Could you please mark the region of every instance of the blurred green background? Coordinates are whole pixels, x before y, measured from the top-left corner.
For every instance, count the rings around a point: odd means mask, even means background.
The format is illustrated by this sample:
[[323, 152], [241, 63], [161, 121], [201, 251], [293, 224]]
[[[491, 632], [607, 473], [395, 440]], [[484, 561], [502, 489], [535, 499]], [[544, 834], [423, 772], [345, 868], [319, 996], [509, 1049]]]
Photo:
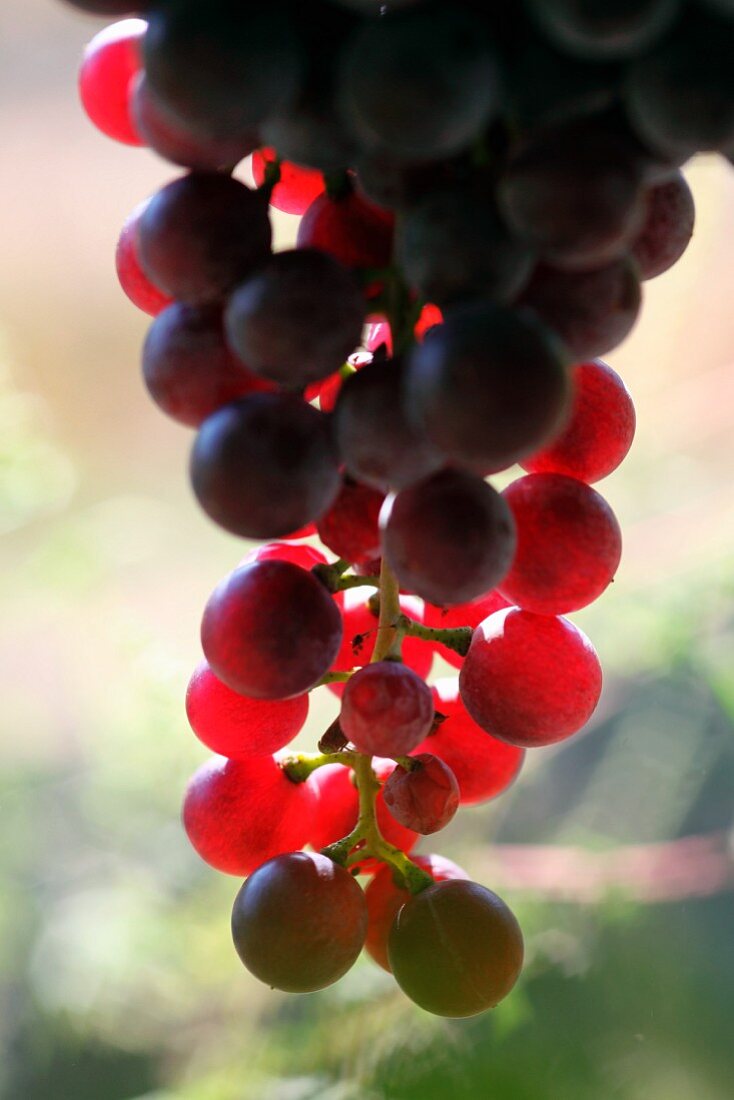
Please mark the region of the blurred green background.
[[[604, 698], [587, 737], [533, 755], [515, 788], [495, 804], [465, 811], [432, 845], [508, 898], [528, 935], [528, 964], [518, 989], [499, 1009], [474, 1021], [437, 1021], [405, 1001], [386, 974], [364, 960], [336, 987], [301, 999], [271, 993], [244, 973], [231, 948], [227, 921], [237, 883], [197, 862], [177, 822], [182, 786], [205, 754], [185, 725], [182, 694], [198, 653], [198, 616], [211, 588], [242, 554], [242, 545], [211, 526], [194, 507], [184, 476], [190, 437], [150, 407], [138, 377], [138, 352], [146, 324], [117, 288], [112, 261], [117, 232], [130, 208], [175, 172], [142, 151], [120, 148], [93, 132], [75, 103], [75, 70], [82, 45], [98, 24], [52, 0], [4, 0], [0, 16], [0, 113], [2, 256], [0, 267], [0, 688], [0, 1097], [4, 1100], [608, 1100], [730, 1100], [734, 1092], [731, 1034], [734, 987], [732, 820], [734, 781], [734, 335], [734, 171], [704, 157], [688, 171], [699, 209], [695, 239], [682, 263], [647, 288], [643, 321], [611, 361], [629, 383], [639, 410], [638, 438], [625, 467], [601, 486], [623, 523], [626, 550], [616, 584], [596, 606], [575, 617], [596, 643], [607, 671]], [[302, 742], [310, 746], [334, 708], [325, 690]], [[294, 232], [283, 218], [281, 240]]]

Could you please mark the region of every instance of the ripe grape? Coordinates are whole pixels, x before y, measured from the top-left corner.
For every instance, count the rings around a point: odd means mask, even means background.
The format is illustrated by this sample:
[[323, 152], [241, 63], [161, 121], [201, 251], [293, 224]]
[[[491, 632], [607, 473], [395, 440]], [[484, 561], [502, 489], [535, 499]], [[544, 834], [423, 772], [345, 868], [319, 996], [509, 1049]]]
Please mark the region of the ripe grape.
[[416, 754], [429, 753], [441, 759], [453, 772], [458, 782], [461, 805], [471, 805], [488, 801], [507, 790], [519, 775], [525, 756], [524, 749], [495, 738], [486, 729], [479, 726], [468, 713], [459, 694], [459, 680], [455, 677], [437, 680], [432, 686], [435, 710], [439, 719], [425, 740], [414, 750]]
[[86, 47], [79, 73], [79, 91], [82, 104], [88, 117], [101, 132], [117, 141], [134, 146], [142, 145], [143, 141], [132, 119], [130, 108], [131, 84], [141, 67], [140, 44], [148, 25], [142, 19], [126, 19], [107, 27], [96, 35]]
[[[440, 607], [426, 602], [423, 619], [426, 626], [438, 629], [449, 629], [463, 627], [474, 628], [494, 611], [506, 606], [508, 602], [496, 589], [485, 595], [466, 603], [456, 604], [450, 607]], [[456, 651], [439, 642], [430, 643], [438, 654], [455, 667], [461, 667], [464, 658]]]
[[641, 302], [640, 272], [632, 257], [625, 257], [594, 271], [579, 272], [561, 271], [546, 265], [539, 265], [520, 299], [520, 303], [528, 307], [563, 340], [575, 362], [602, 356], [619, 345], [629, 333], [637, 320]]
[[173, 114], [185, 120], [192, 129], [212, 137], [224, 137], [250, 130], [276, 109], [291, 103], [297, 93], [301, 78], [302, 59], [299, 44], [290, 19], [287, 5], [277, 1], [249, 3], [245, 11], [229, 0], [211, 0], [203, 6], [199, 0], [167, 0], [155, 4], [143, 48], [146, 74], [158, 99]]
[[411, 898], [398, 912], [388, 938], [388, 958], [397, 983], [406, 995], [421, 1007], [438, 1015], [457, 1018], [475, 1015], [494, 1006], [509, 993], [517, 981], [523, 963], [523, 939], [517, 920], [502, 899], [488, 889], [470, 881], [449, 880], [433, 884]]
[[369, 487], [347, 479], [343, 483], [339, 494], [330, 508], [318, 521], [317, 528], [320, 540], [339, 557], [353, 563], [366, 563], [376, 558], [380, 552], [379, 514], [385, 495]]
[[483, 468], [484, 472], [505, 468], [542, 444], [562, 427], [568, 411], [569, 387], [565, 352], [552, 332], [528, 313], [482, 304], [455, 310], [442, 324], [430, 330], [410, 357], [406, 382], [407, 399], [430, 439], [449, 459]]
[[[348, 836], [357, 824], [359, 809], [359, 796], [349, 768], [339, 764], [319, 767], [307, 780], [316, 797], [316, 810], [309, 838], [312, 847], [319, 850]], [[375, 807], [376, 819], [380, 833], [386, 842], [408, 853], [419, 840], [417, 832], [402, 825], [390, 813], [384, 801], [383, 787], [376, 796]], [[396, 764], [391, 760], [373, 760], [372, 765], [380, 781], [386, 781]], [[369, 863], [366, 859], [361, 865], [362, 872]]]
[[136, 129], [147, 146], [163, 158], [177, 165], [200, 171], [229, 171], [260, 144], [258, 136], [252, 132], [217, 138], [208, 137], [191, 131], [180, 118], [171, 116], [156, 99], [144, 74], [140, 73], [134, 80], [132, 87], [131, 110]]
[[390, 264], [392, 254], [394, 218], [351, 191], [338, 197], [332, 197], [326, 193], [317, 197], [306, 210], [299, 225], [297, 240], [297, 248], [316, 248], [328, 253], [347, 268], [383, 268]]
[[612, 509], [598, 492], [577, 479], [554, 473], [538, 473], [519, 478], [504, 490], [503, 495], [513, 514], [517, 531], [517, 547], [511, 567], [499, 585], [501, 592], [510, 602], [530, 611], [546, 615], [556, 615], [580, 609], [596, 599], [613, 579], [621, 556], [621, 531]]
[[242, 876], [249, 874], [271, 857], [296, 849], [306, 843], [315, 811], [315, 798], [307, 783], [293, 783], [272, 756], [259, 755], [237, 760], [214, 757], [200, 767], [189, 782], [183, 805], [183, 823], [190, 842], [202, 859], [216, 869], [226, 873]]
[[321, 551], [311, 545], [281, 541], [275, 541], [256, 546], [246, 554], [239, 565], [246, 565], [260, 561], [277, 560], [288, 561], [305, 570], [312, 570], [315, 566], [326, 564], [327, 559]]
[[196, 307], [174, 302], [159, 315], [149, 330], [143, 349], [143, 376], [150, 396], [167, 415], [188, 426], [198, 427], [223, 405], [252, 393], [272, 388], [267, 382], [251, 372], [228, 348], [224, 336], [222, 312], [220, 306]]
[[300, 387], [324, 378], [338, 370], [359, 343], [365, 314], [365, 300], [352, 274], [330, 256], [314, 248], [278, 252], [250, 278], [235, 289], [227, 307], [226, 322], [229, 341], [236, 353], [257, 373], [286, 387]]
[[202, 423], [191, 456], [191, 480], [197, 499], [209, 517], [228, 531], [248, 538], [275, 538], [284, 536], [322, 515], [336, 498], [340, 484], [337, 456], [326, 417], [296, 396], [280, 393], [257, 393], [222, 407]]
[[197, 737], [215, 753], [233, 759], [259, 754], [271, 754], [282, 748], [296, 736], [305, 723], [309, 708], [309, 697], [305, 693], [286, 700], [262, 700], [236, 693], [216, 678], [206, 661], [202, 661], [191, 676], [186, 695], [186, 711], [189, 722]]
[[345, 684], [339, 721], [344, 734], [359, 752], [388, 757], [408, 753], [425, 737], [432, 725], [434, 712], [430, 689], [413, 670], [399, 662], [383, 660], [361, 668]]
[[547, 447], [526, 459], [521, 464], [529, 473], [559, 473], [590, 483], [600, 480], [615, 470], [628, 453], [634, 437], [636, 422], [635, 409], [630, 395], [620, 376], [604, 362], [597, 360], [577, 365], [573, 372], [573, 400], [571, 416], [563, 432]]
[[460, 795], [458, 782], [452, 770], [438, 757], [428, 753], [411, 755], [412, 765], [410, 771], [399, 764], [388, 778], [383, 789], [385, 802], [393, 816], [402, 824], [423, 835], [427, 835], [443, 829], [454, 816], [459, 807]]
[[[295, 215], [303, 215], [308, 207], [326, 189], [323, 174], [319, 171], [307, 168], [281, 160], [279, 165], [280, 179], [272, 190], [269, 204], [279, 211]], [[259, 187], [265, 183], [267, 167], [275, 162], [275, 150], [262, 148], [253, 152], [251, 166], [255, 184]]]
[[290, 992], [305, 993], [322, 989], [339, 979], [354, 963], [364, 943], [367, 927], [367, 912], [363, 892], [350, 873], [326, 857], [314, 853], [292, 852], [277, 857], [260, 866], [241, 888], [235, 900], [232, 916], [232, 933], [237, 952], [246, 968], [256, 977], [271, 987]]
[[335, 436], [347, 470], [356, 479], [379, 489], [401, 489], [423, 479], [438, 470], [444, 463], [442, 456], [429, 441], [422, 429], [411, 421], [403, 393], [405, 372], [402, 360], [375, 360], [347, 379], [341, 387], [335, 406]]
[[[411, 897], [409, 891], [396, 884], [391, 866], [383, 865], [376, 873], [364, 892], [368, 913], [368, 924], [365, 948], [374, 961], [384, 969], [391, 972], [387, 951], [387, 942], [392, 924], [399, 910]], [[411, 856], [412, 861], [429, 874], [437, 882], [456, 879], [468, 879], [468, 874], [452, 861], [443, 856], [435, 854], [421, 855]]]
[[510, 567], [515, 549], [515, 534], [512, 516], [503, 499], [491, 486], [475, 475], [456, 470], [445, 470], [385, 500], [380, 520], [383, 534], [383, 552], [401, 584], [433, 604], [462, 603], [482, 595], [497, 585]]
[[271, 232], [266, 205], [261, 196], [233, 178], [219, 173], [194, 172], [170, 183], [152, 198], [141, 214], [139, 228], [139, 247], [142, 266], [150, 278], [171, 296], [192, 305], [202, 305], [220, 301], [270, 255]]
[[150, 200], [146, 200], [136, 207], [125, 221], [117, 243], [115, 258], [116, 269], [121, 288], [129, 299], [136, 307], [152, 316], [156, 316], [172, 303], [172, 298], [155, 285], [142, 268], [139, 255], [138, 236], [139, 220]]
[[224, 579], [211, 595], [205, 609], [201, 629], [202, 645], [205, 656], [215, 675], [234, 691], [262, 699], [285, 699], [310, 690], [332, 664], [341, 644], [342, 624], [338, 608], [325, 588], [312, 574], [287, 561], [267, 560], [241, 567]]
[[365, 148], [386, 152], [397, 159], [412, 163], [446, 156], [466, 148], [496, 114], [500, 106], [500, 77], [494, 52], [483, 24], [469, 12], [445, 6], [424, 5], [413, 11], [386, 14], [382, 19], [362, 23], [341, 57], [339, 97], [343, 118]]
[[676, 172], [672, 177], [650, 188], [646, 195], [646, 219], [640, 232], [632, 244], [631, 253], [639, 266], [641, 278], [645, 280], [658, 276], [674, 265], [686, 250], [693, 233], [695, 217], [695, 209], [693, 197], [684, 177], [681, 172]]
[[535, 614], [512, 607], [494, 613], [476, 629], [459, 677], [461, 698], [469, 714], [479, 726], [510, 744], [528, 747], [547, 745], [565, 739], [580, 729], [591, 716], [599, 699], [602, 683], [601, 666], [591, 642], [577, 627], [566, 619]]

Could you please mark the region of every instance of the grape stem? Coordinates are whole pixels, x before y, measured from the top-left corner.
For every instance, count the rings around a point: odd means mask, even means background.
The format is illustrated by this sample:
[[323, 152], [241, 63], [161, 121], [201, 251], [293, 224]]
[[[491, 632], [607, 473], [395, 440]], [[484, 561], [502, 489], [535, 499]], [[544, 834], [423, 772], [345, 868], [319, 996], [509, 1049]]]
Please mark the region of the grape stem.
[[468, 651], [471, 641], [473, 632], [471, 627], [441, 628], [430, 628], [402, 614], [398, 627], [405, 635], [418, 638], [432, 642], [438, 642], [455, 651], [461, 656], [465, 656]]

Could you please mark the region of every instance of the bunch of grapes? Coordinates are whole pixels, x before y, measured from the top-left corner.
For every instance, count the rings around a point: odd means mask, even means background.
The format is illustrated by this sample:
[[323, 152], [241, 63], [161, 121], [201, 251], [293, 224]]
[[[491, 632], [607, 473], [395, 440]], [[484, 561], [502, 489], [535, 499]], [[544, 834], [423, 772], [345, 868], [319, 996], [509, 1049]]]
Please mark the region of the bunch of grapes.
[[[80, 71], [81, 96], [89, 116], [106, 134], [132, 145], [146, 145], [186, 171], [133, 211], [121, 234], [116, 262], [122, 287], [135, 304], [155, 317], [142, 352], [145, 384], [162, 411], [196, 431], [189, 468], [193, 490], [206, 515], [229, 532], [260, 542], [214, 590], [201, 621], [204, 659], [189, 682], [186, 705], [192, 730], [216, 755], [194, 775], [184, 799], [183, 822], [195, 850], [215, 869], [246, 879], [235, 900], [231, 931], [246, 968], [274, 988], [297, 992], [318, 990], [342, 977], [364, 947], [418, 1005], [445, 1016], [470, 1016], [497, 1004], [512, 989], [522, 965], [522, 934], [508, 905], [441, 855], [410, 856], [418, 837], [441, 831], [459, 808], [497, 797], [517, 777], [526, 750], [559, 742], [583, 728], [600, 698], [602, 673], [592, 642], [564, 616], [592, 603], [612, 581], [622, 553], [619, 523], [593, 484], [615, 470], [632, 444], [635, 411], [621, 378], [599, 358], [624, 340], [639, 312], [641, 282], [665, 271], [681, 256], [693, 232], [694, 202], [679, 167], [698, 150], [734, 151], [733, 7], [730, 0], [526, 0], [514, 3], [350, 0], [147, 0], [70, 0], [86, 12], [129, 16], [92, 40]], [[341, 696], [340, 715], [310, 754], [286, 748], [306, 722], [310, 692], [324, 684]], [[272, 254], [269, 207], [301, 216], [296, 248]], [[426, 683], [435, 652], [459, 669], [458, 678]], [[519, 463], [525, 472], [500, 493], [486, 479]], [[233, 172], [248, 156], [256, 187], [246, 186]]]

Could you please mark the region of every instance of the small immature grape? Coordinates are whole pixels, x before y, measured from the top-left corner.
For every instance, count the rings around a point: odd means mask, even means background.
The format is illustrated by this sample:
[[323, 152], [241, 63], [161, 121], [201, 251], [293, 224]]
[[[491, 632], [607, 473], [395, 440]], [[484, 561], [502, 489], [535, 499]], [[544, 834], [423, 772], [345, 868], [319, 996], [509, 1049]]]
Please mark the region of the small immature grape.
[[350, 479], [345, 479], [339, 494], [330, 508], [318, 521], [317, 528], [320, 541], [339, 557], [353, 563], [366, 563], [378, 557], [380, 552], [379, 514], [384, 500], [384, 494]]
[[[314, 771], [307, 781], [312, 788], [316, 797], [316, 810], [308, 841], [314, 849], [319, 850], [342, 839], [351, 833], [357, 823], [359, 810], [359, 795], [350, 769], [340, 764], [324, 765]], [[382, 837], [390, 844], [406, 852], [410, 852], [419, 839], [417, 832], [404, 826], [393, 817], [384, 802], [384, 785], [377, 794], [375, 805], [377, 823]], [[386, 781], [395, 767], [395, 761], [374, 759], [372, 763], [379, 780]]]
[[[284, 161], [280, 161], [280, 179], [274, 187], [270, 196], [270, 205], [282, 212], [299, 216], [304, 214], [309, 205], [325, 190], [324, 176], [321, 172]], [[251, 167], [256, 186], [261, 187], [265, 181], [267, 167], [275, 161], [275, 150], [262, 148], [253, 152]]]
[[411, 755], [412, 766], [409, 771], [399, 764], [387, 780], [383, 789], [385, 801], [391, 813], [399, 822], [423, 835], [427, 835], [443, 829], [452, 819], [459, 807], [460, 795], [457, 779], [451, 770], [441, 759], [428, 753]]
[[306, 993], [322, 989], [341, 978], [353, 965], [363, 946], [367, 928], [367, 911], [363, 892], [350, 873], [326, 857], [314, 853], [293, 852], [273, 858], [257, 869], [241, 888], [235, 901], [232, 916], [232, 931], [235, 947], [245, 967], [256, 977], [270, 986], [287, 992]]
[[476, 475], [457, 470], [445, 470], [385, 500], [380, 521], [383, 532], [383, 552], [401, 584], [424, 599], [436, 604], [462, 603], [480, 596], [496, 586], [509, 570], [515, 549], [515, 534], [512, 516], [503, 499], [492, 487]]
[[306, 784], [291, 781], [273, 756], [260, 755], [237, 760], [214, 757], [200, 768], [189, 782], [183, 805], [183, 823], [190, 842], [202, 859], [216, 869], [226, 873], [242, 876], [250, 874], [268, 858], [300, 847], [307, 842], [315, 810], [314, 794]]
[[286, 387], [298, 388], [324, 378], [338, 370], [359, 344], [365, 315], [364, 298], [352, 274], [330, 256], [317, 249], [303, 249], [278, 252], [245, 282], [235, 289], [227, 307], [226, 322], [228, 337], [234, 350], [255, 372]]
[[140, 45], [147, 27], [146, 21], [139, 19], [126, 19], [107, 27], [96, 35], [86, 47], [79, 75], [79, 93], [85, 112], [96, 127], [109, 137], [126, 144], [136, 146], [142, 145], [143, 141], [134, 124], [130, 111], [131, 85], [141, 66]]
[[436, 883], [413, 896], [398, 912], [388, 938], [388, 958], [397, 983], [406, 995], [421, 1007], [437, 1015], [456, 1018], [472, 1016], [495, 1006], [510, 992], [519, 977], [524, 955], [523, 938], [516, 918], [501, 898], [484, 887], [470, 881], [451, 880]]
[[359, 752], [387, 757], [407, 754], [426, 736], [433, 722], [433, 704], [430, 689], [416, 673], [402, 663], [393, 661], [380, 661], [366, 666], [356, 672], [346, 684], [343, 692], [340, 722], [344, 734]]
[[210, 416], [201, 426], [191, 454], [190, 471], [194, 492], [203, 509], [212, 520], [232, 533], [249, 538], [276, 538], [285, 536], [322, 515], [336, 498], [341, 483], [337, 455], [326, 416], [293, 395], [282, 393], [257, 393], [224, 406]]
[[486, 472], [503, 469], [539, 447], [562, 427], [568, 410], [569, 389], [566, 352], [554, 334], [526, 310], [510, 310], [484, 303], [455, 310], [442, 324], [431, 329], [409, 359], [405, 393], [412, 414], [422, 426], [432, 443], [451, 460]]
[[645, 280], [657, 277], [675, 264], [687, 248], [693, 233], [695, 218], [695, 206], [691, 191], [682, 173], [677, 171], [674, 176], [650, 188], [646, 194], [646, 218], [641, 230], [632, 245], [631, 252], [640, 269], [641, 278]]
[[332, 197], [325, 193], [318, 196], [306, 210], [298, 228], [297, 247], [319, 249], [329, 254], [346, 267], [355, 269], [388, 267], [392, 254], [394, 217], [353, 192], [339, 197]]
[[190, 427], [198, 427], [223, 405], [252, 393], [272, 389], [271, 385], [250, 371], [228, 348], [224, 336], [222, 312], [220, 306], [196, 307], [175, 303], [160, 313], [147, 334], [143, 352], [143, 375], [148, 392], [160, 409], [174, 419]]
[[559, 473], [589, 483], [598, 481], [612, 473], [627, 455], [634, 437], [636, 422], [635, 409], [630, 395], [622, 379], [612, 368], [599, 359], [577, 365], [572, 373], [573, 401], [570, 418], [563, 432], [552, 441], [550, 445], [523, 461], [521, 465], [530, 473]]
[[202, 305], [220, 301], [270, 255], [271, 231], [266, 205], [261, 196], [230, 176], [214, 172], [194, 172], [170, 183], [152, 198], [141, 215], [139, 227], [139, 247], [142, 266], [150, 278], [168, 294], [190, 305]]
[[129, 299], [136, 307], [152, 316], [156, 316], [172, 303], [172, 298], [161, 290], [148, 276], [143, 270], [139, 256], [138, 231], [140, 217], [151, 200], [148, 199], [138, 205], [125, 221], [117, 243], [115, 258], [116, 271], [121, 288]]
[[499, 585], [502, 594], [511, 602], [526, 610], [546, 615], [558, 615], [577, 610], [594, 601], [613, 580], [621, 557], [621, 530], [612, 509], [598, 492], [577, 479], [554, 473], [538, 473], [519, 478], [504, 490], [503, 496], [514, 516], [517, 532], [517, 547], [511, 567]]
[[215, 675], [234, 691], [261, 699], [286, 699], [310, 690], [333, 663], [342, 639], [342, 623], [338, 608], [324, 586], [310, 573], [287, 561], [269, 560], [243, 566], [224, 579], [210, 597], [203, 615], [201, 634], [204, 654]]
[[[392, 925], [399, 910], [411, 897], [410, 891], [396, 884], [391, 866], [381, 865], [364, 892], [368, 913], [368, 925], [365, 948], [374, 961], [387, 971], [391, 972], [387, 951], [387, 942]], [[469, 875], [454, 862], [443, 856], [435, 854], [411, 855], [411, 860], [431, 875], [435, 882], [458, 879], [467, 880]]]
[[485, 802], [498, 796], [510, 787], [519, 775], [525, 756], [524, 749], [500, 740], [476, 723], [466, 710], [459, 692], [459, 682], [456, 676], [437, 680], [432, 686], [437, 721], [426, 739], [414, 749], [415, 754], [429, 753], [441, 759], [453, 771], [459, 786], [461, 805], [471, 805]]
[[579, 730], [590, 718], [598, 702], [602, 685], [602, 672], [598, 657], [589, 639], [574, 624], [563, 618], [535, 614], [512, 607], [495, 613], [476, 629], [459, 678], [461, 698], [469, 714], [480, 727], [510, 744], [531, 748], [563, 740]]
[[206, 661], [202, 661], [191, 676], [186, 695], [186, 711], [189, 722], [197, 737], [215, 753], [232, 759], [243, 758], [260, 754], [271, 754], [287, 745], [304, 726], [309, 710], [309, 695], [303, 694], [284, 700], [265, 700], [253, 698], [234, 692], [216, 677]]

